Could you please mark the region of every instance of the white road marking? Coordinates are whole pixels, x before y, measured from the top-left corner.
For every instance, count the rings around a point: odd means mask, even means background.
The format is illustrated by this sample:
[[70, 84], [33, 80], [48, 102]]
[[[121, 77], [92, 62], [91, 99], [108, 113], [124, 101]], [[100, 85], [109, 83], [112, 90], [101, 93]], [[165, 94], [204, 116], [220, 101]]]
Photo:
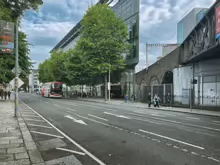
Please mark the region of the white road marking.
[[174, 145], [173, 148], [179, 149], [180, 147]]
[[64, 137], [56, 135], [46, 133], [42, 132], [35, 131], [31, 131], [29, 132], [34, 133], [48, 136], [59, 138], [64, 138]]
[[56, 106], [60, 106], [61, 105], [53, 104]]
[[153, 117], [148, 117], [146, 118], [150, 118], [162, 121], [169, 122], [177, 124], [181, 124], [194, 127], [206, 129], [210, 130], [219, 131], [220, 133], [220, 129], [216, 129], [214, 128], [201, 126], [192, 124], [185, 123], [172, 120], [165, 119]]
[[27, 125], [32, 126], [45, 128], [54, 128], [52, 127], [42, 125], [30, 124]]
[[201, 155], [201, 157], [205, 158], [206, 156], [205, 155]]
[[200, 155], [198, 153], [192, 152], [190, 153], [193, 155]]
[[212, 157], [208, 157], [208, 159], [218, 162], [220, 162], [220, 160], [218, 160]]
[[100, 119], [106, 121], [108, 121], [108, 119], [103, 118], [93, 115], [89, 114], [87, 115], [98, 119]]
[[139, 130], [139, 131], [149, 134], [159, 137], [169, 140], [183, 144], [196, 148], [203, 150], [205, 149], [205, 148], [195, 145], [185, 142], [178, 140], [165, 136], [150, 132], [140, 129]]
[[77, 123], [85, 125], [88, 125], [82, 120], [80, 120], [76, 119], [69, 115], [65, 116], [65, 117], [70, 119]]
[[48, 103], [50, 102], [46, 102], [44, 103]]
[[72, 150], [63, 148], [57, 148], [55, 149], [65, 151], [69, 152], [80, 155], [87, 155], [85, 153]]
[[67, 135], [60, 130], [51, 123], [41, 115], [29, 106], [23, 102], [21, 101], [22, 103], [32, 110], [35, 114], [39, 115], [42, 119], [50, 125], [61, 134], [66, 138], [73, 144], [83, 151], [84, 152], [91, 158], [98, 163], [100, 164], [98, 165], [107, 165], [104, 163], [95, 156], [92, 154], [87, 150], [79, 144], [72, 139]]
[[77, 111], [71, 108], [67, 108], [67, 109], [73, 111]]
[[151, 114], [153, 116], [164, 117], [166, 116], [162, 116], [157, 114]]
[[132, 119], [140, 121], [147, 122], [152, 124], [156, 124], [161, 125], [163, 123], [152, 122], [154, 121], [145, 120], [137, 118], [132, 117]]
[[127, 117], [127, 116], [115, 114], [107, 112], [104, 112], [104, 114], [105, 114], [118, 117], [121, 118], [130, 119], [132, 118]]
[[215, 123], [220, 123], [220, 121], [211, 121]]
[[[105, 107], [98, 107], [98, 106], [95, 106], [87, 103], [86, 105], [85, 104], [83, 104], [81, 102], [80, 103], [78, 103], [78, 106], [87, 106], [87, 107], [93, 107], [93, 108], [104, 109], [104, 110], [110, 110], [110, 111], [118, 111], [114, 109], [106, 108]], [[73, 105], [72, 103], [71, 105]], [[81, 104], [80, 104], [81, 103]]]
[[189, 119], [200, 120], [200, 118], [189, 117], [185, 117]]
[[181, 149], [185, 152], [188, 152], [188, 150], [186, 149]]
[[24, 120], [31, 121], [44, 122], [46, 122], [42, 120], [30, 119], [24, 118], [26, 119]]
[[32, 117], [39, 118], [39, 116], [31, 115], [24, 115], [22, 114], [23, 117]]

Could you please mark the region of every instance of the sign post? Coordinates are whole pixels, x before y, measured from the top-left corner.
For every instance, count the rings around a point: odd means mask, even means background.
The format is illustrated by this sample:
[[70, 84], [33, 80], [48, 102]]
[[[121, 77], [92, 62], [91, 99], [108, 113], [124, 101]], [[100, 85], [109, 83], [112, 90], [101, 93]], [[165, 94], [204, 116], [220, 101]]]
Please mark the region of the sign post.
[[19, 57], [18, 52], [18, 19], [17, 17], [16, 24], [16, 55], [15, 70], [15, 98], [14, 102], [15, 100], [15, 105], [14, 116], [17, 117], [18, 105], [18, 79], [19, 81], [18, 75], [19, 77], [18, 72], [19, 65], [18, 62], [18, 55]]
[[0, 53], [13, 53], [14, 49], [14, 23], [6, 21], [0, 20]]

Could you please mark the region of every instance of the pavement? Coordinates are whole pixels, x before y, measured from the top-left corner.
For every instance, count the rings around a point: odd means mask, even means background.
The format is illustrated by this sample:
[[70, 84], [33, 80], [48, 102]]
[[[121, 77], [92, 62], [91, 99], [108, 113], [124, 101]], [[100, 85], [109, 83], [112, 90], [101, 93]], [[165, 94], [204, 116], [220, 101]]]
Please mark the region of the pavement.
[[3, 100], [0, 100], [0, 115], [1, 113], [0, 120], [0, 165], [31, 165], [29, 164], [38, 165], [43, 165], [44, 161], [41, 156], [34, 141], [33, 140], [31, 135], [27, 128], [27, 127], [22, 117], [21, 117], [19, 113], [17, 118], [14, 117], [14, 110], [12, 102], [8, 100], [7, 101]]
[[[150, 109], [168, 111], [180, 112], [185, 113], [198, 114], [202, 115], [219, 116], [220, 118], [220, 111], [203, 110], [199, 109], [192, 109], [192, 110], [188, 108], [169, 107], [164, 107], [164, 106], [157, 108], [155, 108], [151, 105]], [[102, 98], [77, 98], [77, 100], [81, 101], [85, 101], [94, 102], [110, 104], [117, 105], [125, 105], [134, 107], [139, 108], [149, 109], [148, 104], [144, 103], [139, 103], [141, 102], [134, 103], [130, 102], [126, 103], [122, 100], [119, 100], [113, 99], [109, 101], [111, 102], [107, 101], [106, 101]]]
[[[42, 156], [42, 159], [46, 162], [55, 163], [54, 160], [68, 164], [72, 162], [83, 165], [177, 165], [220, 165], [220, 118], [215, 116], [195, 114], [144, 108], [139, 108], [127, 104], [109, 104], [98, 102], [92, 102], [88, 101], [45, 98], [38, 95], [24, 93], [20, 95], [20, 112]], [[71, 157], [71, 161], [67, 162], [69, 157]]]

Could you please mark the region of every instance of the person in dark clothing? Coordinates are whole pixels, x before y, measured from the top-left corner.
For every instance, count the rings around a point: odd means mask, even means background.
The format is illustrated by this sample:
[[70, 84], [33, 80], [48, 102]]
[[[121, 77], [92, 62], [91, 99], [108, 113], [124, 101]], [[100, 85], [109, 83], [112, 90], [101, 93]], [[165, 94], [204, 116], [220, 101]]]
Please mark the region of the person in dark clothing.
[[151, 93], [149, 93], [148, 96], [148, 107], [151, 107], [151, 102], [152, 104], [151, 97]]
[[171, 97], [169, 92], [167, 95], [167, 106], [170, 107], [171, 105]]
[[8, 99], [10, 100], [11, 91], [8, 91]]
[[4, 91], [4, 97], [6, 101], [7, 98], [7, 91]]

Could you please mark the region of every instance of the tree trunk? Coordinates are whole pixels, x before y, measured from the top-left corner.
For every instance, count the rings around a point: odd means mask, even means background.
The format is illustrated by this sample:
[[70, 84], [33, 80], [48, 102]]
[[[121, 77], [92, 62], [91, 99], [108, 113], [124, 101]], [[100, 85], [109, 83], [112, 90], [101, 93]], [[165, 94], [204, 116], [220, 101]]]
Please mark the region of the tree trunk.
[[107, 101], [107, 93], [108, 95], [107, 87], [108, 83], [107, 85], [107, 74], [105, 74], [105, 101]]

